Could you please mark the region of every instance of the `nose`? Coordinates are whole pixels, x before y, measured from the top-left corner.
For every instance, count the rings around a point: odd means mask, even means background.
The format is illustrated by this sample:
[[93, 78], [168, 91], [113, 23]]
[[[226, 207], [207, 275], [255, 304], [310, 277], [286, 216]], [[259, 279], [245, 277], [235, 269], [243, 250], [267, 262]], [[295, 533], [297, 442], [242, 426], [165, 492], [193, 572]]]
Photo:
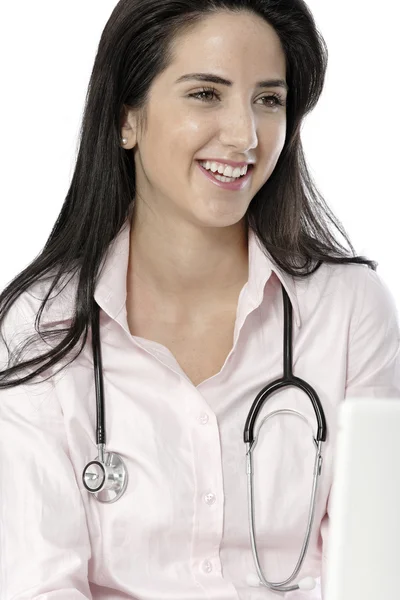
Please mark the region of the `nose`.
[[257, 123], [257, 119], [251, 107], [242, 105], [237, 106], [226, 112], [225, 117], [220, 115], [220, 141], [223, 146], [231, 146], [235, 148], [238, 154], [246, 154], [250, 150], [258, 147]]

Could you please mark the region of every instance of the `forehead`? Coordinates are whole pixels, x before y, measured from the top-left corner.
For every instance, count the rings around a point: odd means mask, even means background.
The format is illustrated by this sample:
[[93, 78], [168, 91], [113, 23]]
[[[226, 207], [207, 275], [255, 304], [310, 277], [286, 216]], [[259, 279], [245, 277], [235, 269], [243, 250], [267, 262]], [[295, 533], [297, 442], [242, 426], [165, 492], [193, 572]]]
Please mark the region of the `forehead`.
[[233, 69], [243, 64], [250, 75], [252, 69], [259, 70], [269, 68], [273, 69], [276, 75], [284, 76], [286, 65], [284, 52], [279, 38], [273, 27], [261, 17], [255, 14], [243, 11], [236, 13], [221, 11], [212, 15], [208, 15], [188, 31], [178, 36], [173, 46], [173, 54], [174, 58], [170, 66], [174, 74], [188, 68], [194, 71], [207, 67], [221, 67], [226, 68], [229, 64]]

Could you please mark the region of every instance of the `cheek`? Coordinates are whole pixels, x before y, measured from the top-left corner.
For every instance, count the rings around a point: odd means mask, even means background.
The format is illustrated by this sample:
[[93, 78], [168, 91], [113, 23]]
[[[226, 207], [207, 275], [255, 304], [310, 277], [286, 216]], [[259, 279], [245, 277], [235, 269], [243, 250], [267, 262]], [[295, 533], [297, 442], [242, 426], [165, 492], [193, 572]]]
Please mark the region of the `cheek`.
[[286, 115], [285, 115], [284, 119], [281, 120], [277, 128], [276, 135], [275, 140], [276, 138], [276, 146], [279, 150], [280, 153], [285, 143], [287, 130], [287, 126]]
[[279, 159], [280, 155], [282, 151], [282, 146], [280, 145], [275, 145], [275, 146], [271, 148], [268, 154], [268, 158], [266, 162], [265, 169], [265, 177], [268, 178], [271, 176], [274, 170]]
[[199, 121], [192, 117], [186, 117], [181, 115], [171, 116], [164, 121], [159, 121], [158, 126], [153, 129], [152, 138], [152, 146], [156, 152], [158, 147], [163, 154], [167, 162], [172, 163], [178, 160], [190, 160], [190, 154], [196, 153], [203, 143], [207, 138], [204, 130], [204, 126], [200, 125]]
[[212, 135], [212, 128], [209, 123], [205, 122], [204, 119], [197, 118], [192, 115], [181, 115], [172, 126], [170, 131], [171, 141], [170, 148], [173, 155], [179, 152], [186, 157], [186, 160], [190, 160], [190, 156], [195, 154], [205, 146]]
[[267, 162], [276, 164], [284, 146], [286, 137], [286, 121], [284, 122], [276, 123], [274, 127], [270, 127], [267, 132], [263, 135], [263, 149], [262, 153], [267, 157]]

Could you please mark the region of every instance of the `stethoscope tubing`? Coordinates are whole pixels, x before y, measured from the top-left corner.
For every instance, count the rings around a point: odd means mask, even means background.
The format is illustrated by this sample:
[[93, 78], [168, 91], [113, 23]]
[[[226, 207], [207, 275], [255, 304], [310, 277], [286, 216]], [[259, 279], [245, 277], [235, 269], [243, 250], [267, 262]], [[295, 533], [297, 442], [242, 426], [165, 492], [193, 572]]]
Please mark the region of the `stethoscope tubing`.
[[96, 397], [96, 442], [99, 447], [103, 446], [103, 452], [106, 442], [105, 416], [104, 395], [104, 390], [103, 369], [101, 351], [99, 316], [100, 309], [99, 306], [93, 298], [92, 334], [92, 349], [94, 365], [94, 370]]
[[259, 392], [252, 405], [245, 423], [244, 432], [244, 442], [252, 445], [254, 441], [254, 428], [258, 415], [269, 396], [275, 392], [286, 387], [297, 387], [306, 393], [310, 399], [314, 410], [318, 425], [316, 437], [316, 441], [326, 441], [327, 431], [325, 415], [321, 403], [317, 394], [313, 388], [305, 381], [293, 375], [292, 356], [292, 307], [287, 293], [283, 285], [281, 287], [283, 296], [284, 310], [284, 329], [283, 352], [283, 377], [267, 385]]
[[[318, 483], [322, 468], [322, 443], [326, 440], [327, 432], [325, 414], [319, 398], [314, 389], [305, 381], [293, 375], [292, 358], [292, 307], [287, 292], [282, 284], [284, 311], [283, 377], [270, 383], [261, 390], [254, 401], [247, 417], [243, 435], [246, 446], [247, 466], [248, 514], [250, 529], [250, 534], [253, 556], [258, 575], [262, 584], [273, 591], [286, 592], [298, 590], [300, 585], [287, 586], [298, 574], [303, 564], [309, 543], [314, 518]], [[291, 575], [285, 580], [281, 582], [269, 582], [263, 574], [256, 546], [255, 533], [254, 487], [253, 474], [253, 465], [252, 456], [258, 436], [254, 434], [255, 423], [260, 412], [265, 403], [273, 393], [286, 387], [296, 387], [305, 392], [311, 400], [317, 422], [317, 434], [313, 439], [316, 449], [313, 473], [313, 483], [309, 507], [306, 531], [298, 561]], [[263, 421], [277, 414], [287, 412], [298, 412], [296, 411], [283, 409], [270, 414]]]
[[283, 592], [294, 591], [300, 588], [298, 585], [288, 586], [297, 576], [303, 564], [308, 547], [312, 529], [312, 524], [314, 519], [316, 503], [315, 501], [318, 487], [319, 477], [321, 473], [321, 462], [322, 442], [320, 441], [317, 446], [314, 463], [314, 469], [313, 482], [309, 507], [309, 511], [306, 529], [306, 532], [298, 561], [291, 575], [285, 580], [281, 582], [271, 582], [266, 579], [263, 573], [257, 549], [255, 537], [255, 513], [253, 468], [252, 451], [248, 449], [247, 456], [247, 486], [249, 502], [248, 505], [248, 515], [250, 527], [250, 534], [253, 556], [257, 572], [261, 582], [271, 590]]

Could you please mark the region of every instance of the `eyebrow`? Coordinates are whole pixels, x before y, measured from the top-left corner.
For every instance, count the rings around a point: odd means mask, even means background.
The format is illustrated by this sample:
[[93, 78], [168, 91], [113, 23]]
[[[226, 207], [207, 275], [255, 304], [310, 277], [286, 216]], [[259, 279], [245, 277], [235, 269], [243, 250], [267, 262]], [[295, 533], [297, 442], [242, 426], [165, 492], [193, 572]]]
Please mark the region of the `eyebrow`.
[[[190, 74], [184, 75], [177, 79], [175, 83], [179, 83], [184, 82], [191, 80], [195, 80], [205, 82], [210, 82], [221, 85], [232, 86], [233, 82], [216, 75], [208, 73], [192, 73]], [[256, 88], [275, 87], [281, 87], [288, 91], [290, 90], [286, 82], [282, 79], [268, 79], [270, 80], [261, 81], [256, 83]]]

